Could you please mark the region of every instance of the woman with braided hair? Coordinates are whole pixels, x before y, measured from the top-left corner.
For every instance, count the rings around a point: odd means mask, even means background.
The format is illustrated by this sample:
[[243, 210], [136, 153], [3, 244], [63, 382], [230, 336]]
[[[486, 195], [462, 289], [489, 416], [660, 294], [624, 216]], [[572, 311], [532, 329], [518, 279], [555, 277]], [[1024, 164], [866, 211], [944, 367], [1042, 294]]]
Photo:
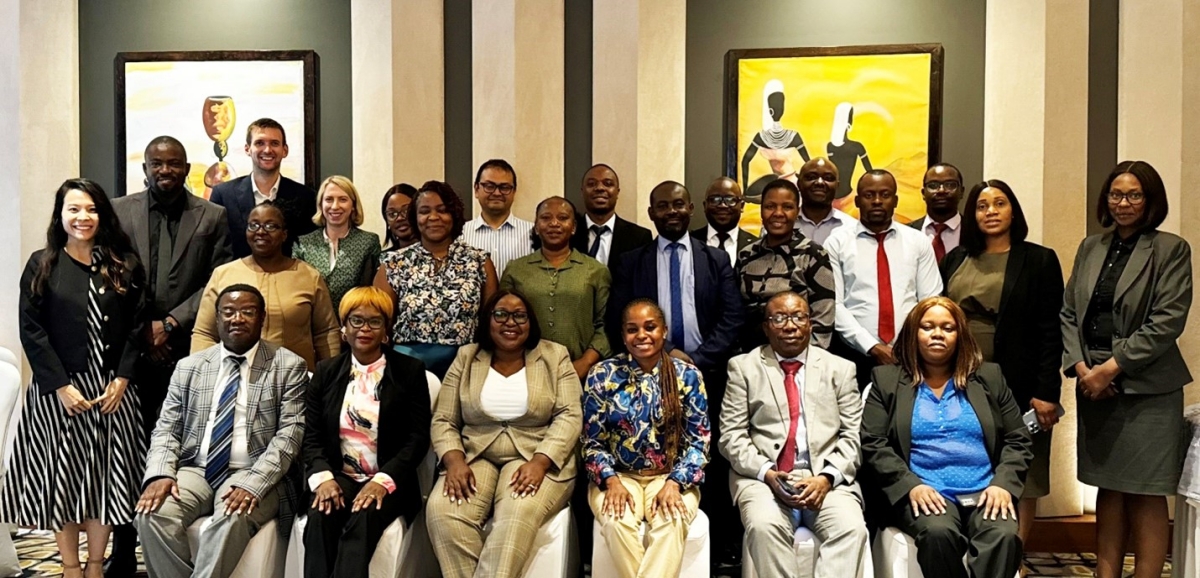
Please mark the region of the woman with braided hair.
[[[584, 428], [582, 439], [586, 471], [590, 481], [589, 501], [611, 553], [617, 570], [622, 577], [679, 575], [688, 531], [698, 507], [710, 439], [706, 394], [700, 371], [691, 364], [669, 356], [663, 347], [667, 330], [664, 313], [652, 300], [638, 299], [628, 303], [623, 312], [620, 333], [628, 352], [598, 363], [589, 373], [584, 390]], [[643, 547], [641, 524], [647, 523], [648, 546]]]

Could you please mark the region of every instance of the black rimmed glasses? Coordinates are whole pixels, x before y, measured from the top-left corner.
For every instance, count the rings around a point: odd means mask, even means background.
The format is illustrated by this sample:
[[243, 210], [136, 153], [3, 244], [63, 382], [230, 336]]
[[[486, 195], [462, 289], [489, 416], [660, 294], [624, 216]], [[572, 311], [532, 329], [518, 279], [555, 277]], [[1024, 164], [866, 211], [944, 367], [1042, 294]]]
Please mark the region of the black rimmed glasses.
[[352, 329], [360, 329], [366, 326], [373, 330], [379, 330], [384, 328], [386, 322], [384, 318], [380, 317], [374, 317], [368, 318], [352, 315], [347, 318], [347, 322]]
[[706, 198], [705, 203], [714, 207], [734, 207], [742, 200], [733, 196], [714, 196]]
[[506, 196], [512, 194], [515, 190], [515, 186], [508, 183], [503, 183], [499, 184], [489, 181], [482, 181], [477, 186], [483, 189], [486, 193], [491, 194], [499, 191], [501, 194]]
[[492, 318], [498, 323], [505, 324], [511, 319], [516, 325], [523, 325], [529, 322], [529, 317], [527, 313], [523, 311], [518, 311], [512, 312], [501, 309], [497, 309], [492, 312]]
[[786, 314], [782, 313], [776, 313], [767, 318], [768, 323], [775, 328], [783, 328], [790, 321], [798, 327], [802, 327], [808, 324], [810, 320], [809, 314], [799, 313]]
[[1110, 191], [1107, 195], [1108, 204], [1112, 206], [1116, 206], [1120, 205], [1122, 201], [1128, 201], [1131, 206], [1135, 206], [1143, 204], [1145, 200], [1145, 194], [1140, 191], [1134, 191], [1126, 193], [1114, 192]]
[[280, 224], [271, 222], [267, 223], [251, 222], [246, 227], [247, 231], [252, 232], [258, 232], [259, 230], [263, 230], [269, 233], [273, 233], [281, 230], [285, 227]]

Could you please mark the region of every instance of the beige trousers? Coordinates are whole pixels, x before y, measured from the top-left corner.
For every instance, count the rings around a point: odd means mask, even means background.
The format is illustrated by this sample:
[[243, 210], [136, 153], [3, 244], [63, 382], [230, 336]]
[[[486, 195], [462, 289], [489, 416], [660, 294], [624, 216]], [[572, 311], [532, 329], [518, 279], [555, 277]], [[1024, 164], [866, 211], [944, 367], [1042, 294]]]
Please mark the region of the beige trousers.
[[[681, 493], [687, 513], [686, 520], [672, 519], [660, 514], [648, 519], [655, 498], [669, 478], [666, 474], [655, 476], [640, 476], [633, 474], [618, 473], [617, 478], [632, 497], [633, 507], [627, 508], [622, 518], [611, 518], [603, 513], [605, 492], [593, 485], [589, 485], [589, 501], [592, 511], [602, 528], [602, 532], [618, 574], [623, 578], [672, 578], [679, 575], [690, 524], [696, 515], [700, 499], [700, 491], [694, 487]], [[644, 540], [642, 533], [643, 522], [649, 525]]]

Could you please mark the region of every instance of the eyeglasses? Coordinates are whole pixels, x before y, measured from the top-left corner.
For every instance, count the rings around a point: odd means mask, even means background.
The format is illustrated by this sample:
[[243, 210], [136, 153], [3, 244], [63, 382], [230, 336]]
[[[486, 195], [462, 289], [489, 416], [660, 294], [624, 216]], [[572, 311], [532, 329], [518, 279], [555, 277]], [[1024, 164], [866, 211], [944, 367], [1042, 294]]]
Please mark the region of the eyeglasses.
[[404, 210], [392, 210], [386, 211], [385, 216], [386, 220], [390, 221], [394, 221], [408, 216], [408, 210], [407, 206]]
[[259, 230], [263, 230], [269, 233], [273, 233], [281, 230], [285, 227], [280, 224], [272, 222], [267, 223], [251, 222], [246, 227], [247, 231], [252, 232], [258, 232]]
[[512, 194], [515, 190], [515, 186], [507, 183], [499, 184], [488, 181], [484, 181], [477, 184], [477, 187], [482, 188], [486, 193], [491, 194], [499, 191], [501, 194], [506, 196]]
[[706, 198], [705, 203], [714, 207], [734, 207], [742, 200], [733, 196], [715, 196]]
[[960, 184], [956, 181], [932, 181], [924, 184], [924, 188], [928, 191], [932, 192], [943, 191], [952, 192], [960, 188]]
[[497, 309], [492, 312], [492, 319], [501, 324], [506, 324], [510, 318], [516, 325], [524, 325], [529, 321], [529, 317], [527, 313], [523, 311], [510, 312], [502, 309]]
[[784, 328], [789, 321], [793, 323], [798, 327], [802, 327], [808, 324], [810, 317], [808, 314], [798, 313], [787, 314], [781, 313], [777, 313], [766, 318], [770, 325], [775, 328]]
[[360, 329], [366, 326], [373, 330], [381, 330], [385, 325], [385, 319], [381, 317], [364, 318], [359, 316], [349, 316], [347, 319], [347, 323], [354, 329]]
[[1138, 191], [1134, 191], [1129, 193], [1109, 192], [1107, 195], [1108, 203], [1113, 206], [1117, 206], [1123, 201], [1128, 201], [1131, 206], [1141, 205], [1145, 200], [1145, 193]]
[[257, 318], [259, 314], [259, 309], [256, 307], [250, 307], [239, 309], [231, 307], [220, 308], [219, 312], [224, 320], [233, 320], [237, 315], [241, 315], [245, 320], [253, 320]]

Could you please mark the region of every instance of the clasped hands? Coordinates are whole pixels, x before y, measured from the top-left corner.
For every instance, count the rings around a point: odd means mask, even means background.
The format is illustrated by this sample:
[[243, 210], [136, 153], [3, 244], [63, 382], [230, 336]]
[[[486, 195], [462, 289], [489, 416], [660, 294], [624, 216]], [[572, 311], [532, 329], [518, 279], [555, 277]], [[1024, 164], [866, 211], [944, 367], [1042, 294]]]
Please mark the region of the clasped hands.
[[[764, 482], [768, 485], [778, 501], [789, 508], [816, 511], [820, 509], [827, 494], [832, 488], [832, 483], [827, 475], [817, 475], [794, 481], [790, 473], [771, 469], [764, 474]], [[785, 489], [783, 485], [788, 485], [795, 490], [790, 492]]]
[[1118, 391], [1112, 382], [1120, 373], [1120, 369], [1115, 360], [1111, 358], [1107, 361], [1094, 367], [1088, 367], [1083, 361], [1075, 363], [1075, 368], [1077, 376], [1077, 387], [1082, 395], [1086, 398], [1093, 401], [1099, 401], [1116, 395]]
[[71, 383], [57, 389], [56, 393], [68, 416], [78, 416], [98, 406], [102, 414], [111, 414], [118, 409], [128, 386], [128, 379], [117, 377], [108, 383], [103, 394], [92, 400], [86, 399], [78, 389]]

